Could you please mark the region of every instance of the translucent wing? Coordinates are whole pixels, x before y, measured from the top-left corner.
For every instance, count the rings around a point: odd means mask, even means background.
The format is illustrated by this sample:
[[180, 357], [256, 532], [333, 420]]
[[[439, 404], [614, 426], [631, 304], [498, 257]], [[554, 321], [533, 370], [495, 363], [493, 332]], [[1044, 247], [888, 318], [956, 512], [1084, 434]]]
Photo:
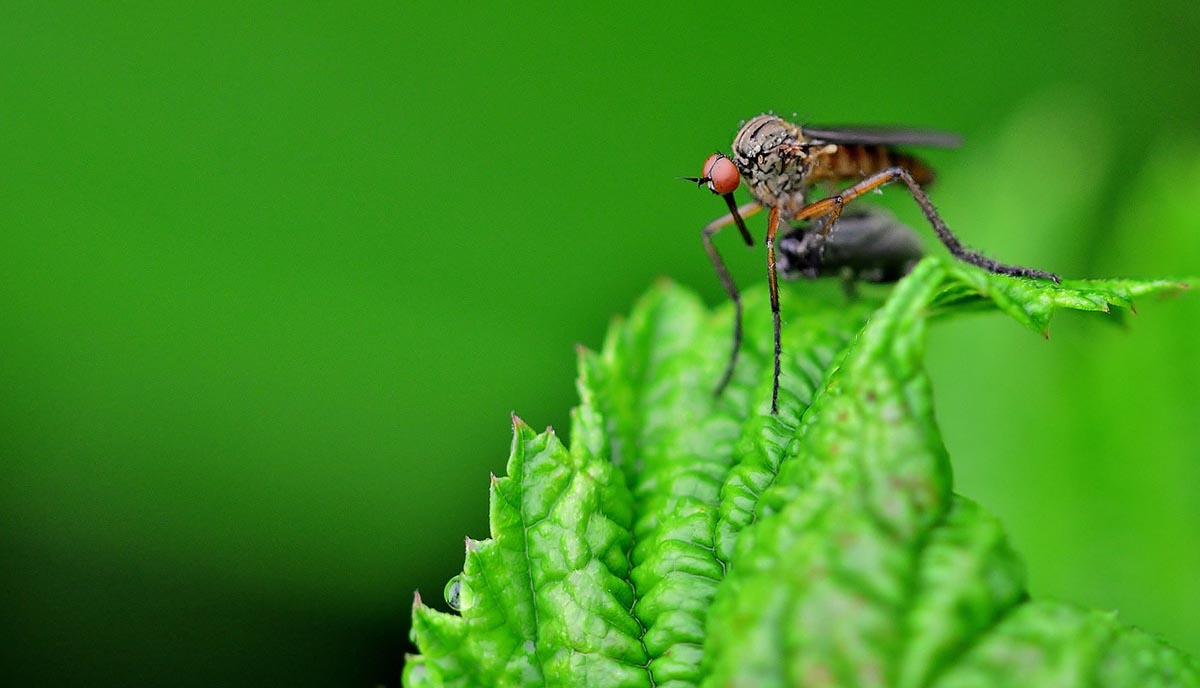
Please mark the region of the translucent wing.
[[805, 125], [801, 127], [804, 137], [813, 142], [864, 145], [881, 145], [885, 146], [902, 145], [941, 147], [959, 147], [962, 142], [961, 136], [950, 132], [905, 128], [879, 127], [830, 127]]

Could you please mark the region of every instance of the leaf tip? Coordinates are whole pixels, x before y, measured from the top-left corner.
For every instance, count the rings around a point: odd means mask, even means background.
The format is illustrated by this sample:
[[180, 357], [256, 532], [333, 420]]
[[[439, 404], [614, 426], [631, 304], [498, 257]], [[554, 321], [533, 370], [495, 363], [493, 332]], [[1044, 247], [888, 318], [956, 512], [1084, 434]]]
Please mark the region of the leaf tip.
[[512, 427], [514, 432], [519, 432], [523, 429], [528, 429], [529, 425], [514, 412], [510, 412]]
[[413, 601], [412, 606], [414, 610], [419, 609], [425, 606], [424, 604], [419, 590], [414, 590], [413, 597]]
[[478, 549], [478, 545], [479, 541], [473, 539], [469, 536], [464, 537], [465, 548], [466, 552], [470, 553], [474, 552]]

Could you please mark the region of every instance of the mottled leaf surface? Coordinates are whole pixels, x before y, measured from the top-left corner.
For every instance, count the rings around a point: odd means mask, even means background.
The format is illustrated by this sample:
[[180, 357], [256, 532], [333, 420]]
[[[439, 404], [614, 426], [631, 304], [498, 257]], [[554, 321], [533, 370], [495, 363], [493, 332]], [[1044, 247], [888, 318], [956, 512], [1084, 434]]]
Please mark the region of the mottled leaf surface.
[[1200, 667], [1155, 637], [1121, 625], [1114, 615], [1028, 599], [1023, 564], [1009, 546], [999, 523], [978, 505], [954, 493], [951, 467], [936, 424], [930, 386], [922, 364], [926, 326], [933, 317], [993, 307], [1042, 334], [1058, 309], [1105, 311], [1149, 294], [1180, 290], [1182, 283], [1117, 280], [1053, 283], [1000, 277], [964, 265], [928, 259], [896, 287], [850, 299], [833, 283], [802, 283], [784, 289], [783, 385], [778, 416], [769, 415], [771, 328], [764, 289], [746, 294], [746, 339], [732, 384], [720, 398], [711, 393], [729, 355], [732, 311], [728, 304], [711, 312], [685, 289], [665, 283], [652, 288], [626, 320], [614, 323], [601, 352], [580, 351], [580, 406], [574, 411], [569, 448], [550, 430], [539, 434], [517, 419], [506, 476], [492, 481], [489, 539], [467, 542], [464, 570], [453, 587], [459, 612], [438, 612], [417, 598], [412, 638], [422, 654], [410, 657], [403, 677], [407, 686], [1200, 686]]

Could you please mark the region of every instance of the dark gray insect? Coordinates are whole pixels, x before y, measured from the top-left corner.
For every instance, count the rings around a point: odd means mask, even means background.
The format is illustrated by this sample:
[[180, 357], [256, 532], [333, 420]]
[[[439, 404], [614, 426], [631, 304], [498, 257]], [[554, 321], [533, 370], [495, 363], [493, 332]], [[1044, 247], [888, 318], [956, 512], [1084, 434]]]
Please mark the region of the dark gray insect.
[[[726, 370], [715, 391], [719, 396], [733, 375], [742, 336], [742, 310], [740, 294], [712, 240], [722, 228], [735, 224], [749, 247], [754, 241], [743, 219], [765, 209], [769, 210], [766, 239], [768, 273], [774, 329], [775, 355], [771, 414], [777, 413], [780, 363], [780, 317], [778, 287], [778, 273], [820, 277], [864, 264], [863, 279], [876, 270], [883, 276], [903, 262], [905, 238], [894, 221], [841, 218], [845, 205], [896, 180], [902, 181], [943, 244], [958, 259], [998, 274], [1059, 281], [1054, 273], [998, 262], [964, 246], [941, 219], [922, 186], [934, 182], [933, 170], [920, 159], [897, 149], [901, 146], [956, 147], [960, 142], [958, 135], [935, 131], [880, 127], [817, 127], [796, 125], [769, 113], [748, 120], [734, 137], [732, 156], [715, 153], [706, 159], [700, 177], [685, 177], [724, 199], [729, 211], [703, 228], [702, 237], [717, 274], [735, 306], [734, 344]], [[738, 207], [732, 194], [743, 181], [755, 200]], [[789, 233], [776, 243], [781, 222], [802, 228], [802, 234]], [[829, 191], [825, 198], [809, 201], [814, 186]], [[780, 270], [778, 264], [787, 242], [787, 269]], [[835, 239], [850, 226], [857, 235]]]
[[818, 227], [811, 223], [802, 224], [779, 238], [777, 244], [776, 268], [780, 277], [786, 280], [811, 279], [826, 276], [875, 283], [895, 282], [908, 273], [924, 254], [917, 232], [881, 208], [846, 212], [839, 220], [837, 230], [821, 241]]

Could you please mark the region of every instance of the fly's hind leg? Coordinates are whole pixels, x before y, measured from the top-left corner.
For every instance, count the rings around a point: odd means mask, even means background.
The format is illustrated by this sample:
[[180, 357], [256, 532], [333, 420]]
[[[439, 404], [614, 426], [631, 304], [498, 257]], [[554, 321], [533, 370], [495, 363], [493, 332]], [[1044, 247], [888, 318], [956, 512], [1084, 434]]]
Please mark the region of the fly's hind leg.
[[928, 196], [907, 170], [901, 167], [891, 167], [868, 177], [833, 196], [808, 204], [796, 216], [797, 221], [825, 216], [820, 236], [828, 236], [845, 205], [866, 193], [899, 179], [907, 186], [910, 193], [935, 231], [939, 239], [956, 258], [994, 273], [1051, 280], [1057, 283], [1061, 279], [1056, 275], [1042, 270], [1000, 263], [964, 246], [941, 219]]
[[[713, 241], [713, 237], [722, 229], [735, 223], [737, 219], [733, 213], [727, 213], [709, 223], [702, 229], [702, 238], [707, 252], [726, 292], [734, 303], [735, 315], [732, 350], [725, 370], [714, 392], [718, 396], [722, 393], [730, 381], [734, 370], [742, 339], [743, 328], [742, 324], [743, 316], [740, 294]], [[763, 208], [757, 203], [748, 203], [737, 208], [737, 213], [744, 218], [755, 214]]]

